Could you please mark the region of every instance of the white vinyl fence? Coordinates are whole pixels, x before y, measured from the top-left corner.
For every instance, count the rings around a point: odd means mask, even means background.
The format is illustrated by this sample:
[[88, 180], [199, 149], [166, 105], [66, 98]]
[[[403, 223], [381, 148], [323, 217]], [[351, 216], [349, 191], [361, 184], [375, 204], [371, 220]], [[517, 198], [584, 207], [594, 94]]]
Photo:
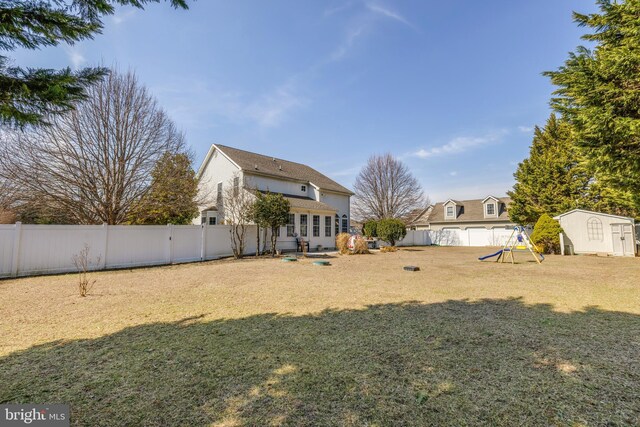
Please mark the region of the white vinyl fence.
[[451, 246], [503, 246], [514, 231], [510, 228], [478, 229], [473, 228], [464, 230], [460, 229], [426, 230], [413, 230], [407, 231], [407, 235], [401, 241], [396, 244], [399, 246], [421, 246], [428, 245]]
[[[232, 255], [229, 225], [207, 226], [192, 225], [176, 226], [138, 226], [120, 225], [116, 226], [64, 225], [26, 225], [18, 223], [14, 225], [0, 225], [0, 277], [10, 277], [69, 272], [77, 271], [72, 258], [88, 245], [92, 269], [123, 268], [209, 260]], [[256, 226], [248, 226], [245, 245], [245, 254], [256, 253]]]
[[[208, 260], [232, 255], [229, 225], [206, 226], [194, 225], [140, 226], [120, 225], [116, 226], [62, 225], [26, 225], [18, 223], [14, 225], [0, 225], [0, 278], [70, 272], [77, 271], [72, 258], [88, 245], [91, 268], [96, 270], [158, 265]], [[397, 246], [417, 246], [430, 245], [453, 246], [502, 246], [512, 233], [512, 229], [446, 229], [437, 231], [429, 230], [408, 231], [406, 237]], [[251, 254], [256, 252], [255, 226], [248, 226], [244, 253]]]

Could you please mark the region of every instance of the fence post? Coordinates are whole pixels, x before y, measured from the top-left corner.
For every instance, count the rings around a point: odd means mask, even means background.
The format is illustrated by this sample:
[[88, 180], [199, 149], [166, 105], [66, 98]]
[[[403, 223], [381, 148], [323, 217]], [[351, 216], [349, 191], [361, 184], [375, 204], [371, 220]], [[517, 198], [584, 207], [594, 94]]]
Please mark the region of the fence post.
[[107, 264], [107, 260], [106, 260], [108, 248], [108, 226], [107, 222], [102, 224], [103, 234], [103, 251], [100, 263], [99, 262], [98, 269], [102, 270], [106, 268]]
[[201, 261], [205, 261], [206, 251], [206, 234], [207, 236], [206, 230], [206, 226], [205, 224], [201, 224]]
[[167, 224], [168, 240], [168, 262], [170, 265], [173, 261], [173, 225], [171, 224]]
[[11, 271], [11, 277], [16, 277], [18, 273], [19, 265], [19, 255], [21, 239], [22, 229], [22, 222], [16, 222], [15, 224], [13, 240], [12, 258]]

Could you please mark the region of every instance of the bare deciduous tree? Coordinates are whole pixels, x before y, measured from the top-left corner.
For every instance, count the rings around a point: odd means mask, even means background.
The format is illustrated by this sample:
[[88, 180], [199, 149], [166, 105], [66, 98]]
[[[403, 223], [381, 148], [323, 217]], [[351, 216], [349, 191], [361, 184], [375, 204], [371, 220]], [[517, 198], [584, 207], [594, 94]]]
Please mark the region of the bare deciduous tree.
[[55, 210], [74, 222], [118, 224], [125, 221], [131, 206], [143, 196], [149, 187], [152, 168], [164, 153], [184, 150], [184, 138], [146, 89], [140, 85], [133, 72], [122, 73], [113, 70], [105, 79], [88, 90], [88, 99], [78, 105], [76, 109], [63, 116], [51, 117], [51, 125], [11, 133], [7, 142], [0, 152], [0, 174], [21, 189], [21, 198], [44, 201], [55, 206]]
[[0, 224], [11, 223], [14, 221], [15, 217], [14, 210], [17, 193], [15, 186], [9, 181], [5, 179], [0, 176]]
[[251, 192], [244, 189], [241, 182], [241, 178], [238, 174], [234, 174], [225, 187], [223, 191], [224, 219], [230, 226], [230, 233], [232, 250], [235, 258], [242, 258], [244, 254], [246, 239], [246, 232], [253, 216], [253, 208], [255, 201], [255, 197]]
[[373, 219], [398, 218], [404, 217], [413, 209], [425, 206], [427, 199], [419, 182], [412, 174], [404, 163], [388, 154], [371, 156], [356, 178], [354, 186], [355, 194], [353, 207], [355, 216], [363, 220]]

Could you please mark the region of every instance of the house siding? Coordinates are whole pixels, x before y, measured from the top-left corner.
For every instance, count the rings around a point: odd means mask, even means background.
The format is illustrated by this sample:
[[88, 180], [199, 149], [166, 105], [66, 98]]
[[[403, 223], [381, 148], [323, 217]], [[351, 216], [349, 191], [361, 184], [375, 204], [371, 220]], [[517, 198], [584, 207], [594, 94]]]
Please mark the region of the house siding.
[[[223, 181], [223, 186], [227, 185], [237, 173], [246, 189], [254, 189], [265, 192], [280, 193], [288, 196], [308, 198], [325, 204], [326, 209], [321, 209], [317, 206], [312, 208], [292, 206], [291, 213], [295, 213], [295, 233], [300, 235], [300, 216], [305, 213], [308, 217], [308, 233], [304, 239], [309, 242], [310, 249], [313, 250], [320, 246], [324, 248], [335, 248], [335, 240], [334, 222], [336, 214], [340, 216], [346, 215], [348, 227], [350, 223], [350, 195], [337, 192], [319, 189], [312, 183], [262, 175], [248, 170], [241, 170], [218, 149], [214, 149], [206, 164], [201, 167], [200, 180], [212, 195], [208, 203], [200, 207], [201, 211], [216, 204], [215, 191], [218, 183]], [[280, 236], [278, 240], [278, 248], [285, 250], [295, 249], [296, 237], [286, 237], [286, 226], [280, 228]], [[320, 225], [319, 236], [313, 236], [313, 215], [320, 215]], [[327, 216], [331, 217], [331, 236], [325, 236], [325, 220]], [[222, 224], [224, 220], [224, 208], [219, 206], [218, 223]], [[193, 220], [193, 224], [200, 224], [200, 215]], [[302, 186], [307, 188], [303, 191]]]

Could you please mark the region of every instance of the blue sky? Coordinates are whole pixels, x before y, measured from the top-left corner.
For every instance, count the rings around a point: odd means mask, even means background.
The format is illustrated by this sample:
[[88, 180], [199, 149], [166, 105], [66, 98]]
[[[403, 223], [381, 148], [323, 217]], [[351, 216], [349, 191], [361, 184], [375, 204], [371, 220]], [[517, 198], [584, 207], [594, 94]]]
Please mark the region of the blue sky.
[[106, 64], [133, 69], [185, 134], [197, 157], [197, 167], [211, 144], [216, 142], [308, 164], [350, 187], [360, 168], [371, 154], [390, 152], [407, 163], [432, 200], [483, 197], [490, 193], [501, 197], [512, 186], [515, 166], [527, 155], [534, 125], [543, 124], [550, 112], [548, 101], [553, 88], [541, 72], [557, 68], [580, 42], [582, 31], [572, 22], [571, 11], [594, 12], [594, 2], [582, 0], [488, 1], [467, 0], [363, 1], [224, 1], [202, 0], [192, 3], [189, 11], [175, 11], [166, 4], [151, 5], [144, 11], [120, 7], [115, 16], [105, 18], [105, 32], [91, 41], [33, 52], [18, 51], [14, 56], [18, 65], [54, 67]]

